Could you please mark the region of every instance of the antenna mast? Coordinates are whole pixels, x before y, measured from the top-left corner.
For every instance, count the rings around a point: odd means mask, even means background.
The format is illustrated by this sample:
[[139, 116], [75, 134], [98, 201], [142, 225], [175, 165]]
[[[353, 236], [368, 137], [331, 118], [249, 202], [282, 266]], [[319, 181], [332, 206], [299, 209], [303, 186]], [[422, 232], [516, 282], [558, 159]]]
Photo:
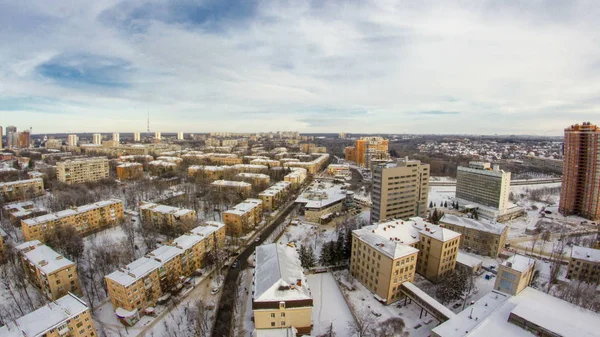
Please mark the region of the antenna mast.
[[149, 110], [148, 108], [147, 123], [147, 132], [150, 132], [150, 126], [149, 128], [150, 123], [149, 114]]

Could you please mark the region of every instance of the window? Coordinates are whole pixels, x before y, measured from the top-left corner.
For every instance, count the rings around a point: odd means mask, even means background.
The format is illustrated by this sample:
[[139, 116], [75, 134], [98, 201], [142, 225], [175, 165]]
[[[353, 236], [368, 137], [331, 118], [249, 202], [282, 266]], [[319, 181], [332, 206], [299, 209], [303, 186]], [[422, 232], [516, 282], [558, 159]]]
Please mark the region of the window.
[[285, 313], [281, 313], [281, 317], [285, 317]]
[[271, 326], [274, 327], [275, 327], [275, 322], [271, 322]]
[[274, 318], [275, 317], [275, 313], [271, 313], [271, 318]]
[[281, 326], [285, 326], [286, 325], [285, 321], [281, 321]]

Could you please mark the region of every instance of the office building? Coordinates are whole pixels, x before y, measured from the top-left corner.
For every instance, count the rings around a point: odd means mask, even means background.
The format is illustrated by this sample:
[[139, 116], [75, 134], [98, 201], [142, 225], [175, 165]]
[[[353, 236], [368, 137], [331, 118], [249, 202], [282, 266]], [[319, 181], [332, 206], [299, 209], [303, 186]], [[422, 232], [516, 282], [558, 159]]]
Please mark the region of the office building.
[[489, 256], [495, 258], [501, 253], [507, 241], [508, 230], [508, 226], [499, 223], [482, 220], [478, 220], [459, 216], [452, 214], [445, 214], [439, 222], [444, 227], [459, 233], [461, 233], [460, 248], [477, 253], [477, 254]]
[[289, 192], [291, 188], [291, 183], [287, 181], [282, 181], [275, 184], [269, 188], [265, 190], [259, 194], [259, 198], [263, 201], [263, 210], [266, 212], [271, 212], [279, 207], [286, 199]]
[[251, 231], [262, 221], [263, 203], [261, 199], [247, 199], [243, 202], [238, 204], [232, 208], [223, 212], [223, 222], [226, 223], [228, 235], [233, 236], [237, 236], [245, 234]]
[[490, 163], [478, 162], [470, 162], [468, 167], [463, 167], [459, 166], [457, 169], [456, 198], [463, 200], [465, 202], [470, 202], [494, 208], [501, 211], [505, 210], [509, 207], [509, 203], [508, 199], [510, 191], [510, 187], [511, 173], [501, 170], [497, 164], [492, 169]]
[[22, 220], [21, 225], [25, 239], [29, 241], [34, 240], [38, 240], [43, 241], [47, 232], [52, 230], [57, 226], [70, 226], [75, 228], [77, 232], [84, 236], [108, 227], [124, 217], [124, 213], [123, 202], [118, 199], [109, 199], [107, 200], [68, 209], [54, 213], [44, 215], [33, 218]]
[[[78, 145], [78, 140], [79, 140], [77, 135], [75, 134], [71, 134], [67, 136], [67, 145], [73, 147]], [[50, 141], [49, 139], [48, 141]]]
[[371, 194], [372, 201], [371, 222], [376, 222], [388, 219], [407, 219], [415, 216], [426, 217], [429, 186], [430, 168], [429, 164], [423, 164], [417, 160], [411, 160], [407, 159], [399, 159], [394, 163], [384, 163], [373, 166], [373, 182]]
[[597, 285], [600, 283], [600, 250], [598, 249], [577, 246], [573, 246], [570, 258], [568, 272], [566, 278], [572, 280], [576, 280]]
[[0, 327], [0, 335], [4, 337], [96, 337], [97, 333], [87, 304], [73, 294], [68, 294], [54, 301], [49, 303], [40, 308], [13, 321], [9, 321], [5, 326]]
[[179, 140], [183, 140], [184, 138], [184, 133], [182, 132], [178, 132], [177, 135], [177, 139]]
[[309, 286], [295, 248], [278, 244], [256, 246], [256, 268], [254, 269], [252, 295], [252, 306], [255, 329], [259, 330], [266, 329], [285, 329], [293, 327], [302, 335], [311, 334], [313, 301]]
[[114, 143], [114, 144], [118, 145], [120, 142], [120, 134], [118, 133], [113, 133], [112, 136], [112, 140]]
[[0, 183], [0, 195], [4, 201], [28, 200], [29, 199], [44, 195], [45, 192], [42, 178], [36, 178], [24, 180], [12, 181]]
[[377, 159], [389, 159], [388, 146], [389, 141], [379, 137], [362, 137], [355, 141], [355, 146], [345, 147], [345, 160], [352, 162], [361, 167], [369, 169], [371, 168], [371, 161]]
[[40, 240], [33, 240], [21, 244], [16, 247], [19, 252], [22, 265], [29, 282], [35, 286], [50, 300], [56, 300], [70, 293], [82, 294], [75, 263], [67, 259], [39, 241]]
[[86, 158], [67, 160], [57, 163], [56, 167], [58, 180], [64, 183], [71, 184], [75, 184], [89, 182], [95, 182], [109, 177], [109, 160], [105, 157], [89, 157], [91, 158]]
[[559, 212], [564, 215], [577, 215], [595, 221], [600, 219], [600, 128], [588, 122], [573, 125], [565, 129], [564, 138], [564, 157], [562, 183], [559, 207]]
[[188, 225], [196, 225], [197, 219], [196, 212], [193, 210], [179, 208], [170, 206], [147, 202], [142, 202], [139, 207], [140, 215], [140, 219], [145, 222], [150, 222], [157, 226], [169, 226], [169, 227], [183, 224]]
[[133, 141], [136, 142], [140, 142], [141, 140], [141, 136], [140, 132], [134, 132], [133, 135]]
[[508, 294], [515, 295], [519, 293], [531, 284], [533, 277], [535, 266], [535, 259], [519, 254], [514, 254], [499, 265], [496, 279], [494, 289]]
[[133, 180], [142, 178], [144, 173], [143, 168], [143, 164], [127, 162], [119, 164], [116, 168], [116, 174], [118, 179], [122, 181], [127, 180]]

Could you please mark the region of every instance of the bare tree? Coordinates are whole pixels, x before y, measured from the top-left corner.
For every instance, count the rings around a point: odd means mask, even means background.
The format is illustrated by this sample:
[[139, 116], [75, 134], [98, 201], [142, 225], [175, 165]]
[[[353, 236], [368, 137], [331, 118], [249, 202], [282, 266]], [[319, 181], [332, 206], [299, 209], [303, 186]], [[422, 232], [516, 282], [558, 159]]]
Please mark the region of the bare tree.
[[374, 318], [371, 315], [371, 313], [364, 309], [354, 310], [355, 316], [354, 314], [355, 320], [348, 322], [349, 328], [350, 333], [354, 336], [359, 337], [367, 337], [371, 335], [372, 329], [376, 323]]
[[547, 293], [551, 291], [553, 285], [555, 284], [563, 264], [563, 260], [565, 253], [566, 242], [568, 237], [564, 232], [560, 234], [558, 240], [554, 242], [551, 256], [550, 275], [548, 284]]
[[398, 317], [390, 317], [380, 324], [378, 328], [373, 329], [373, 333], [374, 337], [393, 337], [400, 336], [404, 330], [405, 326], [405, 323], [403, 319]]

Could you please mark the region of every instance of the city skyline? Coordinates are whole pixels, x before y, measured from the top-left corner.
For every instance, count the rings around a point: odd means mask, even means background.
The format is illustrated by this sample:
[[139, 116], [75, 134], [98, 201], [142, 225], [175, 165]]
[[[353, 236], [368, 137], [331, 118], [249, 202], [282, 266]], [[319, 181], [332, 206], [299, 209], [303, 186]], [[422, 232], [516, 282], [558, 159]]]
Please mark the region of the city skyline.
[[9, 28], [0, 33], [4, 42], [0, 48], [0, 98], [0, 113], [7, 117], [0, 124], [32, 127], [35, 134], [78, 132], [145, 132], [148, 111], [152, 130], [166, 132], [250, 132], [293, 129], [305, 133], [345, 132], [354, 133], [520, 134], [561, 136], [566, 125], [593, 119], [599, 110], [600, 51], [594, 42], [600, 37], [599, 8], [593, 1], [521, 3], [429, 4], [394, 5], [382, 2], [356, 3], [329, 2], [319, 5], [260, 2], [208, 1], [198, 5], [186, 1], [141, 3], [137, 2], [98, 1], [92, 5], [70, 0], [56, 7], [42, 2], [27, 3], [12, 1], [0, 5], [0, 18]]

